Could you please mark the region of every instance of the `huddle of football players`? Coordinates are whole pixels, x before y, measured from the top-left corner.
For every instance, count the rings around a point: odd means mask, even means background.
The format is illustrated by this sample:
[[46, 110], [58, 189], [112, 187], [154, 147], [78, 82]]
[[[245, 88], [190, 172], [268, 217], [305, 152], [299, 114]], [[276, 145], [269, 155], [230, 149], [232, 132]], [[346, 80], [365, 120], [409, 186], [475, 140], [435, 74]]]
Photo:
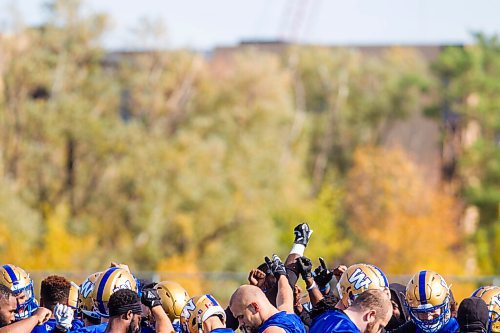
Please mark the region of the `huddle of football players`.
[[[238, 330], [247, 333], [323, 333], [335, 332], [368, 333], [388, 332], [399, 333], [446, 333], [465, 332], [500, 333], [500, 286], [484, 286], [474, 291], [470, 297], [462, 301], [458, 310], [449, 286], [440, 274], [425, 269], [416, 273], [405, 286], [395, 283], [390, 284], [382, 270], [371, 264], [360, 263], [328, 269], [322, 257], [315, 269], [312, 261], [303, 255], [313, 233], [308, 224], [302, 222], [294, 230], [295, 239], [290, 252], [283, 263], [277, 255], [268, 256], [259, 267], [250, 271], [247, 284], [239, 286], [231, 296], [228, 306], [224, 309], [211, 294], [199, 295], [191, 298], [181, 285], [173, 281], [164, 281], [142, 285], [126, 265], [114, 264], [102, 271], [91, 274], [79, 285], [61, 276], [52, 275], [41, 281], [39, 303], [35, 298], [33, 281], [22, 268], [10, 264], [0, 265], [0, 333], [36, 332], [95, 333], [107, 332], [120, 333], [210, 333], [229, 333]], [[304, 280], [309, 301], [303, 304], [301, 288], [296, 284], [299, 277]], [[335, 280], [337, 288], [330, 288]]]

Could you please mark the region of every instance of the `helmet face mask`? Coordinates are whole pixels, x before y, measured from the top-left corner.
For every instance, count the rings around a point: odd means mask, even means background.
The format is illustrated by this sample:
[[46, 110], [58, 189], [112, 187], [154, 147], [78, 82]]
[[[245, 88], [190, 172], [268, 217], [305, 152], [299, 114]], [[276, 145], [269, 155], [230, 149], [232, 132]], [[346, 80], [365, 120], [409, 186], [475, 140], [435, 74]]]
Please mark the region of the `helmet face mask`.
[[[439, 331], [442, 327], [446, 324], [450, 317], [449, 300], [449, 295], [447, 300], [440, 305], [420, 308], [414, 308], [410, 307], [406, 304], [408, 308], [411, 320], [423, 331], [427, 333], [431, 333]], [[429, 314], [437, 312], [437, 310], [440, 310], [438, 314], [431, 319], [421, 319], [429, 316]]]
[[439, 331], [448, 322], [451, 317], [450, 304], [450, 291], [444, 279], [437, 273], [430, 271], [420, 271], [410, 280], [406, 288], [405, 305], [408, 310], [411, 320], [423, 331], [427, 333], [433, 333]]
[[34, 295], [33, 281], [25, 271], [19, 267], [7, 264], [0, 267], [0, 283], [11, 289], [17, 300], [17, 309], [15, 315], [16, 321], [27, 318], [39, 307]]
[[[38, 304], [34, 297], [33, 283], [31, 281], [29, 285], [23, 288], [20, 288], [13, 292], [15, 296], [18, 300], [17, 305], [17, 309], [15, 315], [16, 321], [27, 318], [38, 308]], [[24, 293], [24, 302], [20, 304], [19, 299]]]

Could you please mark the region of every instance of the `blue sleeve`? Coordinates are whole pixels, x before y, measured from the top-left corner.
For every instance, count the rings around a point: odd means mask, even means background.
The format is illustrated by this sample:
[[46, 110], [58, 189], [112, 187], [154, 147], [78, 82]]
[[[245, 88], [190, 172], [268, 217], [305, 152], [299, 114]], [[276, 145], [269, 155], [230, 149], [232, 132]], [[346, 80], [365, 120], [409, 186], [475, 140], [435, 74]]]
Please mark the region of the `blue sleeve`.
[[84, 322], [82, 320], [78, 319], [74, 319], [72, 322], [72, 325], [71, 330], [76, 330], [84, 327]]
[[45, 328], [45, 325], [39, 325], [35, 326], [31, 332], [34, 333], [45, 333], [47, 332]]

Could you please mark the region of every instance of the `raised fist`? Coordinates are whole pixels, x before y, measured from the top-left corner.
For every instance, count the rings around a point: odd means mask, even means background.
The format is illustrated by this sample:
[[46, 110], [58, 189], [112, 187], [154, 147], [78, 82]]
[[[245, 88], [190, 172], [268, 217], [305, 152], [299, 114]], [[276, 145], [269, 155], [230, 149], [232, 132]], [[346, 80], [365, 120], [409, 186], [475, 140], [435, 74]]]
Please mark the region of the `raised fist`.
[[68, 331], [71, 329], [74, 316], [74, 312], [72, 308], [66, 305], [60, 304], [58, 302], [54, 308], [54, 315], [56, 322], [56, 326], [60, 329], [64, 331]]
[[278, 280], [281, 275], [285, 275], [286, 276], [287, 274], [285, 266], [281, 260], [277, 255], [273, 254], [272, 259], [272, 261], [269, 257], [265, 257], [265, 261], [268, 267], [272, 273], [276, 278]]
[[297, 261], [297, 268], [303, 279], [304, 280], [308, 280], [308, 279], [313, 277], [312, 274], [312, 263], [310, 259], [304, 256], [297, 258], [296, 263]]
[[248, 280], [251, 285], [254, 285], [260, 288], [263, 288], [265, 281], [266, 275], [267, 274], [258, 269], [252, 269], [249, 274], [248, 279]]
[[36, 325], [41, 325], [48, 321], [50, 318], [52, 314], [52, 313], [49, 309], [42, 307], [38, 307], [35, 311], [32, 316], [33, 316], [38, 319], [38, 324]]
[[162, 304], [161, 299], [156, 289], [148, 288], [144, 288], [142, 291], [141, 299], [141, 303], [151, 309], [152, 308], [159, 305], [161, 306]]
[[340, 266], [335, 267], [333, 271], [333, 273], [338, 282], [340, 279], [343, 273], [347, 270], [347, 266], [343, 265], [338, 265]]
[[300, 244], [306, 246], [307, 246], [308, 243], [312, 233], [313, 233], [313, 229], [312, 231], [307, 223], [301, 223], [294, 228], [294, 232], [295, 238], [294, 243], [296, 244]]
[[320, 265], [314, 271], [314, 279], [320, 290], [323, 290], [327, 288], [329, 283], [332, 279], [334, 275], [333, 271], [328, 269], [325, 262], [323, 258], [319, 257]]

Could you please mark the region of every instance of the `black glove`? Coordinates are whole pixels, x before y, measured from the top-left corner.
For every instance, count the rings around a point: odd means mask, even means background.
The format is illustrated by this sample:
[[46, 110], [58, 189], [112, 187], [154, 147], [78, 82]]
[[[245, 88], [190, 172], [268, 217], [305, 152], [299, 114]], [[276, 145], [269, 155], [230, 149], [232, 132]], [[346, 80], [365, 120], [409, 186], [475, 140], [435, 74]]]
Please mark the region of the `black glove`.
[[297, 261], [297, 265], [298, 271], [301, 275], [304, 281], [312, 277], [312, 263], [310, 259], [304, 256], [301, 257], [297, 258], [296, 263]]
[[319, 257], [320, 265], [314, 271], [314, 280], [318, 286], [320, 290], [324, 290], [332, 279], [333, 277], [333, 271], [328, 269], [323, 258]]
[[157, 290], [150, 288], [144, 288], [142, 291], [141, 301], [142, 303], [143, 304], [149, 308], [152, 308], [159, 305], [161, 306], [162, 304], [161, 299], [157, 291]]
[[269, 257], [265, 256], [265, 261], [268, 267], [273, 274], [278, 280], [281, 275], [287, 275], [286, 269], [285, 266], [281, 260], [277, 255], [273, 254], [272, 259], [272, 261]]
[[301, 223], [294, 228], [294, 232], [295, 238], [294, 243], [303, 245], [306, 247], [313, 231], [312, 231], [307, 223]]
[[141, 290], [146, 289], [153, 289], [154, 287], [157, 283], [158, 282], [151, 282], [142, 286]]

